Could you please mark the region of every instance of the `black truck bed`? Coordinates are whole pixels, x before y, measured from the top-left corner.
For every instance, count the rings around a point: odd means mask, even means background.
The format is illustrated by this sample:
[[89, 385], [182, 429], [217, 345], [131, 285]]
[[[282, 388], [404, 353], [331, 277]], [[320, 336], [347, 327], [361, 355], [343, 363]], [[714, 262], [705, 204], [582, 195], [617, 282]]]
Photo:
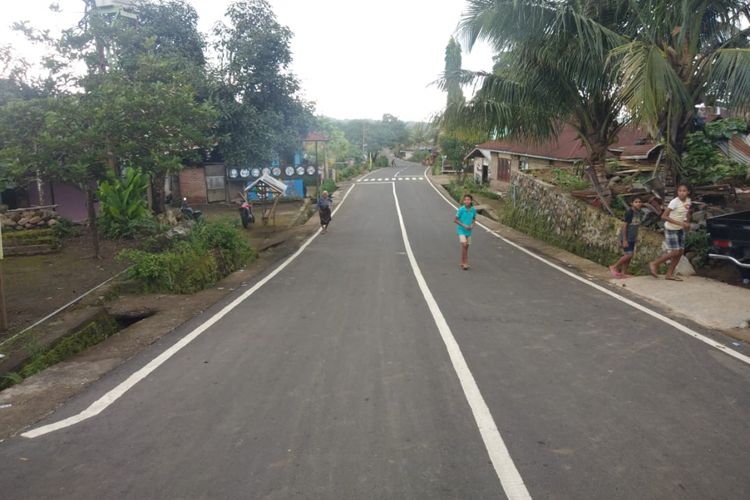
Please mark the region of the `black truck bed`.
[[707, 223], [707, 230], [714, 250], [709, 256], [715, 259], [731, 260], [741, 267], [750, 266], [747, 262], [750, 258], [750, 210], [708, 218]]

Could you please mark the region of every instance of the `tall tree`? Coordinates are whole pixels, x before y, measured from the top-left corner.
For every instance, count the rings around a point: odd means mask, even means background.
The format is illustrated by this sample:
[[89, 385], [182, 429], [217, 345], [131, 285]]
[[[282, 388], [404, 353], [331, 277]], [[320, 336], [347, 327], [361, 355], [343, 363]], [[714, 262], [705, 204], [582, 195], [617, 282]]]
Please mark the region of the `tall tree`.
[[684, 150], [686, 135], [693, 129], [697, 103], [718, 104], [739, 110], [750, 110], [750, 3], [744, 0], [681, 0], [674, 2], [651, 0], [634, 0], [629, 3], [632, 28], [628, 31], [625, 43], [613, 51], [613, 56], [621, 61], [619, 66], [623, 84], [620, 94], [635, 119], [663, 138], [667, 147], [668, 159], [674, 174], [679, 174], [681, 154]]
[[[438, 140], [442, 153], [446, 160], [453, 164], [462, 177], [464, 173], [464, 158], [473, 148], [476, 144], [486, 139], [489, 134], [474, 127], [463, 127], [451, 120], [443, 120], [438, 135]], [[446, 110], [464, 109], [466, 102], [463, 92], [462, 50], [460, 45], [455, 38], [451, 37], [445, 51], [444, 70], [444, 89], [447, 93]]]
[[462, 50], [460, 45], [453, 36], [451, 37], [445, 51], [445, 88], [447, 95], [448, 106], [460, 106], [464, 104], [465, 100], [461, 84], [462, 58]]
[[228, 162], [242, 164], [268, 163], [280, 156], [290, 158], [299, 147], [302, 137], [313, 123], [312, 106], [299, 97], [299, 81], [288, 71], [292, 58], [290, 46], [292, 32], [280, 24], [267, 1], [263, 0], [234, 1], [226, 11], [226, 23], [220, 23], [215, 29], [216, 42], [214, 46], [219, 62], [215, 71], [217, 82], [213, 91], [213, 98], [221, 111], [219, 126], [219, 154]]

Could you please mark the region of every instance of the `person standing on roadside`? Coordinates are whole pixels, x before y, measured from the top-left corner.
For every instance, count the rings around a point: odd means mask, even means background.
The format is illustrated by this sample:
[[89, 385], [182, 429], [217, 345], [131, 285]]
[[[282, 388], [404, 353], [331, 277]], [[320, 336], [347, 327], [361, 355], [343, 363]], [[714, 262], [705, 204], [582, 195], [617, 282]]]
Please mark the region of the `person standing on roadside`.
[[623, 226], [620, 232], [619, 237], [620, 244], [624, 255], [614, 264], [609, 267], [611, 274], [616, 278], [628, 278], [631, 276], [627, 274], [628, 266], [632, 259], [635, 252], [639, 229], [642, 219], [642, 201], [640, 197], [637, 197], [632, 200], [631, 206], [626, 212], [623, 219]]
[[687, 185], [679, 184], [677, 191], [677, 197], [673, 199], [663, 213], [662, 218], [665, 222], [664, 230], [666, 251], [661, 257], [649, 263], [650, 273], [657, 279], [659, 267], [665, 262], [670, 261], [666, 274], [664, 279], [675, 281], [683, 281], [675, 275], [675, 270], [684, 252], [685, 246], [685, 233], [690, 227], [691, 201], [689, 197], [689, 189]]
[[468, 270], [470, 267], [468, 260], [468, 252], [471, 241], [472, 230], [476, 217], [477, 212], [473, 204], [473, 198], [471, 194], [465, 194], [463, 198], [463, 203], [459, 208], [454, 218], [454, 222], [457, 226], [457, 232], [461, 246], [461, 263], [460, 265], [463, 270]]
[[320, 198], [318, 202], [318, 208], [320, 220], [320, 223], [322, 230], [323, 235], [327, 232], [327, 228], [330, 223], [332, 217], [332, 213], [331, 209], [332, 205], [332, 200], [331, 200], [327, 191], [323, 191]]

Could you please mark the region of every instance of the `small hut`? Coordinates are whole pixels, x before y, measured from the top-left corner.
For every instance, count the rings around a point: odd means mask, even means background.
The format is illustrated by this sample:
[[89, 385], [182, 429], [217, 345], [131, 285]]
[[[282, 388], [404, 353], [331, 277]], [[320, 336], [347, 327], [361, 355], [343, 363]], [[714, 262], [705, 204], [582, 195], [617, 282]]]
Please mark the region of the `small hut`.
[[244, 189], [242, 195], [244, 200], [248, 201], [251, 195], [259, 204], [261, 208], [261, 219], [264, 225], [268, 224], [269, 218], [275, 226], [275, 215], [278, 202], [281, 197], [284, 196], [287, 190], [287, 186], [284, 182], [269, 175], [263, 175], [251, 183]]

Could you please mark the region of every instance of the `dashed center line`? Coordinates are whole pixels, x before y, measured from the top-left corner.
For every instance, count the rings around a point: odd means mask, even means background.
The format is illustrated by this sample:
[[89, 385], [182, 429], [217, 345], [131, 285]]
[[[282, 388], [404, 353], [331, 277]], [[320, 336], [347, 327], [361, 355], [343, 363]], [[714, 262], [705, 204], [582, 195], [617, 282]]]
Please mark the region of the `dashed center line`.
[[422, 181], [426, 178], [419, 176], [421, 177], [404, 177], [382, 178], [364, 178], [357, 181], [359, 183], [375, 182], [376, 183], [388, 182], [403, 181]]

